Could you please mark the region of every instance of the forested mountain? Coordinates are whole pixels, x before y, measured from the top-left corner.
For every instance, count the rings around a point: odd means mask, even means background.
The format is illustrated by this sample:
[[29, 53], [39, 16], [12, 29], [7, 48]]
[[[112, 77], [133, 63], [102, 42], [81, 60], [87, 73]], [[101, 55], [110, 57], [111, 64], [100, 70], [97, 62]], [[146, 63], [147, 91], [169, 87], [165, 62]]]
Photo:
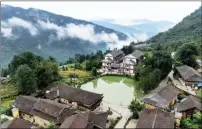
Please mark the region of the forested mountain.
[[65, 61], [68, 57], [77, 53], [81, 54], [85, 53], [91, 53], [97, 50], [104, 50], [108, 49], [108, 45], [112, 43], [112, 44], [116, 45], [120, 40], [127, 40], [128, 36], [120, 32], [89, 22], [82, 20], [75, 19], [70, 17], [54, 14], [49, 12], [32, 8], [26, 9], [4, 5], [1, 5], [1, 39], [2, 43], [1, 47], [1, 62], [2, 66], [6, 66], [10, 61], [14, 55], [21, 53], [25, 51], [30, 51], [34, 53], [43, 57], [47, 57], [50, 56], [54, 57], [59, 61]]
[[165, 32], [160, 33], [146, 41], [148, 43], [162, 43], [160, 44], [169, 43], [179, 43], [179, 44], [183, 43], [192, 42], [201, 43], [201, 39], [202, 25], [201, 27], [202, 21], [201, 12], [202, 10], [201, 6], [200, 8], [196, 10], [196, 11], [192, 13], [188, 16], [186, 17], [179, 23], [172, 28]]

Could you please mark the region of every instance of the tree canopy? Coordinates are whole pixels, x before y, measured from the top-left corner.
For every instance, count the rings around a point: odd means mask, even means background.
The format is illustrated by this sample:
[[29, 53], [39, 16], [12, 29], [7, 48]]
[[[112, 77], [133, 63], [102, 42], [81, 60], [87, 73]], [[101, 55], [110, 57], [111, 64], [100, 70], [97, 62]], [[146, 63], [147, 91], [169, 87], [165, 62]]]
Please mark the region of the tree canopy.
[[37, 87], [36, 78], [32, 69], [27, 65], [20, 65], [17, 69], [15, 74], [15, 78], [17, 85], [19, 88], [20, 92], [25, 94], [29, 94], [35, 91], [36, 91]]
[[196, 67], [197, 67], [196, 57], [199, 53], [197, 47], [194, 43], [190, 44], [185, 44], [181, 46], [178, 50], [176, 54], [176, 61], [178, 61], [182, 63], [195, 68]]

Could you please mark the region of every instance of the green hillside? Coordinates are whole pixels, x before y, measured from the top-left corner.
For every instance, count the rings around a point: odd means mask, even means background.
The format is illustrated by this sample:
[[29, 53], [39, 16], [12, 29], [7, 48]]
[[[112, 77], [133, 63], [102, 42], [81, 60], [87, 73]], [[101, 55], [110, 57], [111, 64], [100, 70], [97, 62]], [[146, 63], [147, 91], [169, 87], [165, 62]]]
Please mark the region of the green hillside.
[[201, 43], [202, 28], [201, 23], [202, 25], [201, 8], [202, 10], [201, 6], [200, 8], [196, 10], [196, 11], [192, 13], [188, 16], [183, 19], [182, 21], [172, 28], [165, 32], [160, 33], [146, 41], [148, 43], [159, 43], [163, 44], [168, 43], [179, 43], [178, 45], [182, 44], [183, 43], [195, 42], [196, 43]]

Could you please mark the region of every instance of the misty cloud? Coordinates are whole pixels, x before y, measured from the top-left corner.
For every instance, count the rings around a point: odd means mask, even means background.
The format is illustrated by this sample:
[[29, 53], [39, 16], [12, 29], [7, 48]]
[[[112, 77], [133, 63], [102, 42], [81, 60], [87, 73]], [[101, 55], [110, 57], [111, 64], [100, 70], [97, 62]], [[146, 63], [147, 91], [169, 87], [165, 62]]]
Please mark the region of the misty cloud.
[[12, 32], [12, 28], [5, 28], [1, 27], [1, 32], [3, 35], [1, 36], [5, 37], [9, 38], [7, 37], [12, 37], [13, 36]]
[[136, 33], [138, 34], [134, 34], [136, 39], [139, 41], [144, 41], [148, 39], [150, 37], [145, 33]]
[[[132, 38], [130, 38], [126, 40], [119, 40], [118, 36], [114, 33], [105, 33], [104, 31], [100, 33], [96, 33], [94, 29], [94, 26], [89, 24], [85, 25], [81, 24], [77, 25], [72, 23], [68, 24], [65, 25], [67, 26], [58, 26], [57, 24], [51, 23], [48, 21], [46, 22], [42, 21], [38, 21], [38, 23], [41, 29], [46, 30], [55, 30], [56, 32], [56, 36], [57, 40], [65, 39], [65, 38], [69, 37], [74, 38], [78, 38], [80, 39], [89, 41], [96, 44], [102, 42], [103, 42], [107, 43], [108, 47], [112, 49], [115, 48], [120, 48], [124, 45], [128, 45], [133, 41]], [[49, 41], [47, 42], [51, 43], [53, 39], [54, 41], [55, 39], [55, 37], [53, 35], [49, 37]]]
[[108, 34], [104, 32], [96, 34], [94, 30], [94, 26], [89, 24], [87, 25], [81, 25], [83, 24], [78, 25], [71, 23], [72, 24], [67, 24], [65, 27], [56, 25], [56, 24], [48, 22], [38, 21], [39, 24], [42, 29], [47, 30], [55, 30], [57, 35], [58, 40], [63, 39], [67, 37], [75, 38], [79, 38], [83, 40], [87, 40], [93, 43], [106, 42], [117, 42], [118, 40], [118, 36], [114, 33], [112, 33]]
[[9, 19], [6, 21], [1, 22], [3, 23], [2, 26], [4, 26], [8, 28], [17, 27], [15, 26], [22, 27], [28, 30], [31, 35], [34, 36], [38, 34], [38, 30], [31, 22], [27, 21], [24, 20], [16, 17], [13, 17]]
[[37, 47], [37, 49], [41, 50], [41, 48], [42, 48], [40, 44], [38, 44]]

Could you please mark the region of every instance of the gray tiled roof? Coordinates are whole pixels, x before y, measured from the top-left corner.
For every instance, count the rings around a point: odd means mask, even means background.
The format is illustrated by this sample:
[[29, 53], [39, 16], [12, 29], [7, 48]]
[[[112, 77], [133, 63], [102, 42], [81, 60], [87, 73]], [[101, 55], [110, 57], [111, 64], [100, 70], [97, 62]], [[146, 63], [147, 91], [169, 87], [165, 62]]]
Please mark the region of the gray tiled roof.
[[11, 128], [16, 128], [14, 129], [22, 128], [27, 129], [32, 127], [32, 126], [31, 122], [26, 120], [16, 118], [10, 121], [8, 121], [2, 124], [1, 127], [2, 129]]
[[[89, 106], [95, 103], [99, 100], [103, 98], [103, 94], [100, 94], [91, 92], [77, 88], [72, 87], [64, 84], [60, 84], [57, 89], [57, 90], [53, 91], [47, 95], [45, 95], [49, 98], [55, 98], [56, 96], [56, 95], [60, 95], [56, 97], [58, 97], [66, 99], [72, 102], [75, 102], [80, 103], [86, 106]], [[57, 94], [57, 91], [59, 91], [58, 93], [60, 94]], [[52, 93], [53, 92], [55, 93]], [[52, 95], [54, 96], [51, 96]]]
[[149, 94], [142, 98], [141, 101], [155, 106], [158, 107], [162, 108], [166, 108], [168, 107], [170, 102], [175, 98], [176, 98], [179, 93], [179, 91], [176, 87], [169, 85], [165, 87], [158, 87], [153, 91]]
[[196, 108], [201, 111], [202, 111], [202, 106], [200, 105], [202, 105], [201, 101], [197, 98], [191, 95], [187, 97], [186, 96], [185, 100], [181, 101], [183, 102], [177, 103], [175, 107], [177, 108], [177, 111], [182, 112], [180, 111], [185, 111], [189, 109]]
[[201, 74], [200, 74], [194, 69], [193, 68], [186, 65], [181, 66], [177, 67], [176, 68], [176, 69], [184, 80], [189, 81], [202, 81], [202, 77]]
[[136, 58], [140, 58], [139, 57], [144, 55], [144, 53], [138, 50], [134, 50], [136, 51], [131, 54]]
[[114, 57], [115, 57], [121, 54], [124, 54], [123, 51], [119, 50], [115, 50], [109, 53]]
[[15, 105], [20, 111], [25, 113], [30, 114], [30, 112], [32, 109], [32, 108], [36, 102], [37, 100], [37, 98], [29, 96], [25, 96], [21, 95], [17, 97], [15, 103]]
[[171, 128], [173, 129], [174, 127], [174, 114], [171, 114], [173, 113], [163, 111], [157, 108], [155, 109], [147, 109], [143, 110], [143, 111], [140, 115], [140, 117], [137, 124], [136, 128], [160, 128], [158, 129], [163, 128], [167, 128], [171, 129]]
[[108, 112], [98, 112], [86, 111], [84, 112], [80, 112], [77, 114], [69, 117], [65, 119], [65, 120], [60, 127], [61, 128], [86, 128], [93, 127], [94, 125], [102, 128], [106, 128], [107, 119], [109, 114]]

